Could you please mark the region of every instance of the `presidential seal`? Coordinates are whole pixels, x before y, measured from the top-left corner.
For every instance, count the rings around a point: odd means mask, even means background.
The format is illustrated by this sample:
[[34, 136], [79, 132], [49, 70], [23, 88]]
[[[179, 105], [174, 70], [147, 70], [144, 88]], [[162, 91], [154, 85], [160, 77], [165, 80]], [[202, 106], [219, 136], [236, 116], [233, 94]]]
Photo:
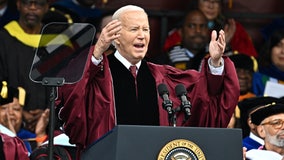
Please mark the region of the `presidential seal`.
[[206, 160], [205, 156], [202, 150], [194, 143], [188, 140], [182, 139], [178, 139], [171, 141], [164, 146], [161, 150], [158, 156], [157, 160]]

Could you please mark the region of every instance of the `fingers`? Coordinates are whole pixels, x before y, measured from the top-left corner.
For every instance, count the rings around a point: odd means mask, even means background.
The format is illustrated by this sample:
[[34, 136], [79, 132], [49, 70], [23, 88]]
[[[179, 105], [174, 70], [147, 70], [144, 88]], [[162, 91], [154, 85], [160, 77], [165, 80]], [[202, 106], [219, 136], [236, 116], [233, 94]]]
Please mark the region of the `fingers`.
[[119, 34], [122, 27], [121, 26], [121, 22], [117, 20], [113, 20], [107, 24], [103, 29], [96, 44], [96, 46], [93, 52], [93, 55], [97, 58], [101, 56], [109, 47], [112, 42], [113, 41], [118, 38], [119, 38], [120, 34]]
[[215, 31], [214, 29], [211, 33], [211, 41], [216, 41], [217, 35], [216, 29]]
[[225, 40], [225, 32], [222, 30], [220, 30], [219, 33], [218, 42], [222, 44], [226, 43]]
[[104, 41], [107, 43], [109, 43], [115, 39], [119, 37], [119, 33], [121, 29], [121, 22], [117, 20], [114, 20], [112, 21], [106, 25], [102, 32], [103, 40]]

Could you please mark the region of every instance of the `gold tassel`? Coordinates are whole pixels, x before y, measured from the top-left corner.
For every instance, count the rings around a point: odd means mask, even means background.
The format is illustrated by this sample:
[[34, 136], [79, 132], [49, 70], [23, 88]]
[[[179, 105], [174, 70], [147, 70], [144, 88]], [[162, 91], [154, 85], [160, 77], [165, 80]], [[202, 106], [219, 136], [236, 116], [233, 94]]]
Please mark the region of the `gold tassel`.
[[1, 97], [4, 99], [6, 99], [8, 96], [8, 91], [7, 82], [6, 81], [2, 81]]
[[233, 0], [229, 0], [228, 4], [228, 8], [231, 9], [232, 9], [233, 5]]
[[18, 99], [21, 106], [24, 106], [25, 104], [25, 99], [26, 93], [25, 89], [21, 88], [23, 87], [18, 87]]
[[250, 56], [251, 60], [252, 58], [253, 64], [253, 68], [254, 72], [257, 72], [258, 70], [258, 63], [256, 59], [254, 58], [256, 57]]

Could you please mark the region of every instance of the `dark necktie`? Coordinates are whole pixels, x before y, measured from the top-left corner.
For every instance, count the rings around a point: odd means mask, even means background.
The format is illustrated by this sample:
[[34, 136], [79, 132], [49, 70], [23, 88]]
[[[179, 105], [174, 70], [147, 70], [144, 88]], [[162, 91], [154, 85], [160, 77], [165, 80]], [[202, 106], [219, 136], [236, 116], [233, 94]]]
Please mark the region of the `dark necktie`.
[[137, 87], [136, 74], [137, 76], [136, 72], [137, 68], [135, 65], [131, 65], [129, 69], [135, 80], [136, 96], [136, 98], [138, 94]]

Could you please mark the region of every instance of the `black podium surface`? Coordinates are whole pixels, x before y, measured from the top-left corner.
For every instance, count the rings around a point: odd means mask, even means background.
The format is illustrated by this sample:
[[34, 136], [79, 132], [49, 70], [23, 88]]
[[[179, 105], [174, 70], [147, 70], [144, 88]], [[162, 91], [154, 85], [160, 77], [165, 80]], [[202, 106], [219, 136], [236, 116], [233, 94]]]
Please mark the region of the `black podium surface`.
[[82, 154], [81, 159], [84, 160], [176, 160], [195, 160], [193, 159], [199, 160], [203, 159], [210, 160], [242, 160], [242, 136], [241, 129], [213, 128], [187, 127], [173, 127], [151, 126], [118, 125], [115, 128], [93, 144]]

